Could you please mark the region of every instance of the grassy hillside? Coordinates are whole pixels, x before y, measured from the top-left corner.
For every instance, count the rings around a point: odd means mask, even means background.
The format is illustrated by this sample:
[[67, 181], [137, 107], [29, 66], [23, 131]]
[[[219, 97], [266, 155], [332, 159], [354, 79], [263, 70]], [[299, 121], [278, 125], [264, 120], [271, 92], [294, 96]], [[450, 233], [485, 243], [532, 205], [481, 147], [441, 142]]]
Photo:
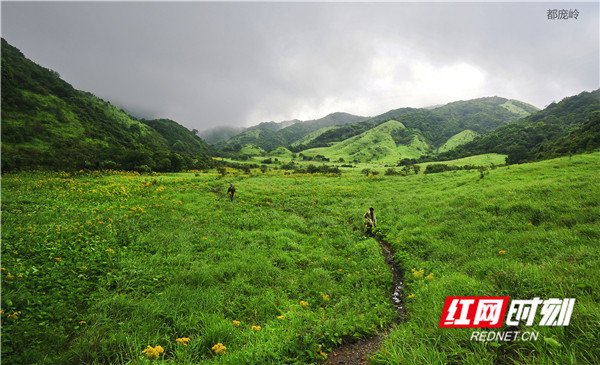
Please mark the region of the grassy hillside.
[[[365, 177], [355, 173], [340, 176], [287, 174], [283, 171], [253, 171], [252, 176], [229, 169], [223, 178], [216, 173], [159, 175], [35, 173], [4, 174], [2, 184], [2, 360], [8, 363], [147, 363], [150, 347], [162, 346], [156, 357], [176, 363], [319, 363], [338, 344], [384, 332], [390, 334], [372, 361], [381, 364], [465, 363], [596, 363], [600, 362], [598, 294], [600, 290], [600, 238], [599, 153], [489, 170], [482, 179], [476, 170], [424, 175]], [[522, 324], [517, 330], [540, 332], [538, 341], [478, 342], [470, 340], [471, 329], [443, 329], [437, 328], [446, 296], [509, 296], [513, 299], [577, 298], [569, 327], [546, 327]], [[389, 297], [392, 275], [375, 240], [362, 235], [363, 214], [371, 205], [377, 210], [379, 235], [396, 249], [396, 260], [404, 275], [405, 323], [399, 324]], [[235, 182], [238, 192], [233, 204], [224, 194], [230, 182]]]
[[[166, 159], [173, 160], [171, 171], [187, 166], [206, 166], [208, 162], [205, 152], [206, 144], [198, 140], [193, 147], [186, 142], [176, 148], [156, 130], [106, 102], [88, 93], [76, 90], [62, 79], [56, 72], [44, 68], [25, 58], [21, 52], [2, 39], [2, 170], [27, 169], [39, 167], [64, 170], [118, 168], [124, 169], [157, 168], [159, 161]], [[178, 138], [183, 141], [188, 141], [180, 134]]]
[[433, 162], [427, 162], [419, 164], [421, 166], [421, 170], [425, 170], [426, 166], [430, 164], [439, 164], [437, 163], [445, 164], [451, 166], [481, 166], [483, 167], [500, 166], [504, 165], [507, 155], [497, 154], [485, 154], [481, 155], [477, 155], [453, 160], [449, 160]]
[[263, 149], [258, 146], [251, 144], [246, 144], [241, 148], [240, 153], [252, 156], [261, 156], [267, 153]]
[[313, 140], [322, 134], [330, 130], [336, 128], [334, 127], [324, 127], [310, 133], [290, 144], [290, 147], [295, 147], [301, 145], [310, 143]]
[[416, 131], [410, 131], [401, 123], [397, 121], [391, 120], [354, 137], [349, 138], [341, 142], [337, 142], [330, 147], [309, 149], [302, 152], [304, 156], [312, 156], [321, 155], [333, 161], [341, 160], [355, 162], [369, 162], [394, 163], [403, 158], [416, 158], [430, 151], [431, 148], [423, 137]]
[[267, 156], [286, 157], [292, 158], [293, 153], [284, 147], [277, 147], [277, 148], [269, 152]]
[[454, 149], [459, 146], [469, 142], [476, 138], [479, 134], [470, 130], [465, 130], [453, 136], [449, 139], [441, 146], [437, 150], [438, 153], [446, 152]]
[[525, 117], [538, 111], [539, 109], [528, 104], [515, 100], [509, 100], [504, 103], [500, 105], [500, 106], [505, 108], [511, 112], [522, 117]]

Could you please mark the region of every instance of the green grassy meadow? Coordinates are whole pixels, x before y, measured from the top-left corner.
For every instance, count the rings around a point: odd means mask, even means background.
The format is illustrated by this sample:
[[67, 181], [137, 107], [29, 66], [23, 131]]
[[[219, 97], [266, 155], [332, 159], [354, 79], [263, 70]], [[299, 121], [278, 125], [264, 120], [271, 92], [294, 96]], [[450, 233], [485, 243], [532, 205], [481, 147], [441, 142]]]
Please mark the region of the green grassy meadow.
[[[274, 170], [246, 174], [230, 169], [224, 178], [211, 171], [145, 175], [112, 172], [64, 173], [39, 172], [4, 174], [2, 179], [2, 359], [8, 363], [150, 363], [157, 360], [180, 364], [323, 363], [333, 347], [382, 332], [391, 333], [371, 360], [372, 364], [423, 363], [600, 363], [600, 310], [598, 306], [600, 291], [600, 152], [528, 164], [488, 169], [482, 177], [478, 170], [423, 175], [364, 177], [358, 167], [339, 176], [297, 174]], [[520, 330], [540, 331], [540, 339], [528, 342], [471, 342], [471, 329], [437, 328], [446, 296], [509, 296], [513, 299], [577, 298], [569, 327], [525, 327]], [[400, 324], [389, 297], [393, 277], [376, 240], [362, 235], [362, 215], [371, 205], [377, 210], [379, 235], [395, 249], [397, 265], [405, 272], [406, 321]], [[232, 181], [239, 192], [232, 203], [224, 192]]]

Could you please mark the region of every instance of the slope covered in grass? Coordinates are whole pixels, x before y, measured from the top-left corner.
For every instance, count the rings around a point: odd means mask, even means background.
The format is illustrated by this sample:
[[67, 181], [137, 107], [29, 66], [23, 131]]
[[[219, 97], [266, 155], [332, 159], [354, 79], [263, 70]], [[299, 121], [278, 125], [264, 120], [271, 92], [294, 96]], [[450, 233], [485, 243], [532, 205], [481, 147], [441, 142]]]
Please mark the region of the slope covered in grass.
[[416, 158], [424, 154], [432, 148], [429, 145], [418, 131], [409, 130], [401, 123], [395, 120], [391, 120], [358, 135], [336, 143], [329, 147], [316, 148], [303, 151], [303, 154], [309, 156], [321, 155], [333, 160], [338, 160], [341, 158], [346, 161], [366, 162], [367, 161], [388, 163], [393, 163], [403, 158]]
[[470, 130], [465, 130], [453, 136], [440, 147], [437, 151], [439, 153], [446, 152], [456, 148], [456, 147], [471, 141], [480, 135]]

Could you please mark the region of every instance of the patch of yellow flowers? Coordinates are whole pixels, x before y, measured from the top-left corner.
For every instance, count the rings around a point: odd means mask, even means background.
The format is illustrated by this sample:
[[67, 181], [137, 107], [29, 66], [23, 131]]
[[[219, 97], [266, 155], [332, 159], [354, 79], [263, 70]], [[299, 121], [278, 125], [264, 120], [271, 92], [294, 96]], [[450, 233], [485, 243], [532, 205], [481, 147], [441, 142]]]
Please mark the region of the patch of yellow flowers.
[[[424, 274], [424, 269], [416, 270], [416, 268], [414, 268], [410, 271], [413, 273], [415, 279], [419, 279], [423, 278]], [[434, 275], [435, 274], [431, 273], [428, 275], [424, 277], [429, 280], [433, 280], [434, 279]]]
[[148, 346], [148, 348], [142, 351], [149, 359], [158, 359], [159, 355], [164, 352], [164, 349], [159, 345], [155, 347]]
[[227, 349], [222, 343], [218, 343], [212, 347], [212, 351], [213, 349], [217, 355], [223, 355], [226, 353], [226, 349]]
[[424, 269], [418, 270], [415, 269], [417, 268], [413, 268], [411, 271], [413, 274], [415, 279], [419, 279], [423, 277], [424, 271]]
[[190, 338], [177, 338], [176, 341], [181, 344], [185, 346], [187, 346], [189, 341], [190, 341]]

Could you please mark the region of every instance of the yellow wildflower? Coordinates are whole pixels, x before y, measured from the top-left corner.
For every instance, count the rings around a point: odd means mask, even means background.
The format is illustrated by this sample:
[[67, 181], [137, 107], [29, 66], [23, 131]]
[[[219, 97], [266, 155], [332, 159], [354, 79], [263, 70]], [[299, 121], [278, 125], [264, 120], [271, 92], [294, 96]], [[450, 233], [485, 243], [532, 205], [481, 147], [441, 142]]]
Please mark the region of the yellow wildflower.
[[82, 266], [80, 267], [84, 270], [87, 270], [87, 267], [86, 266]]
[[235, 326], [239, 326], [240, 325], [240, 321], [234, 320], [233, 321], [233, 325]]
[[327, 261], [327, 258], [325, 257], [323, 257], [323, 260]]
[[259, 326], [254, 326], [253, 324], [252, 329], [256, 331], [260, 331], [261, 329], [261, 327]]
[[106, 251], [112, 254], [113, 254], [116, 252], [112, 249], [110, 248], [109, 247]]
[[415, 295], [413, 294], [411, 294], [407, 297], [410, 298], [414, 298]]
[[424, 269], [422, 269], [418, 271], [414, 271], [413, 274], [415, 278], [415, 279], [419, 279], [423, 277]]
[[60, 262], [63, 260], [59, 257], [57, 257], [53, 259], [56, 260], [54, 261]]
[[506, 251], [504, 250], [502, 250], [498, 252], [500, 253], [498, 254], [502, 255], [506, 253]]
[[221, 343], [218, 343], [212, 347], [212, 351], [213, 349], [217, 355], [224, 355], [227, 348]]
[[321, 294], [322, 297], [324, 301], [329, 301], [329, 295], [323, 294]]
[[304, 301], [300, 301], [300, 304], [304, 307], [308, 306], [309, 304], [308, 302]]
[[80, 325], [86, 324], [86, 321], [83, 321], [83, 320], [79, 322], [79, 326]]
[[319, 349], [319, 353], [322, 357], [326, 359], [327, 358], [327, 354], [322, 351], [322, 345], [320, 344], [318, 344]]
[[187, 346], [189, 341], [190, 341], [190, 338], [177, 338], [176, 341], [181, 344], [185, 346]]
[[284, 318], [286, 317], [282, 315], [277, 317], [280, 321], [281, 320], [286, 319]]
[[11, 280], [15, 277], [12, 275], [8, 275], [7, 274], [6, 279]]
[[435, 274], [431, 273], [427, 276], [426, 275], [426, 279], [431, 280], [433, 280], [434, 276], [434, 275]]
[[148, 347], [148, 348], [142, 351], [149, 359], [158, 359], [159, 355], [164, 352], [164, 349], [160, 346], [153, 347], [149, 346]]
[[21, 313], [21, 311], [17, 311], [19, 312], [15, 312], [12, 314], [10, 314], [6, 317], [8, 318], [12, 318], [17, 319], [18, 317]]

